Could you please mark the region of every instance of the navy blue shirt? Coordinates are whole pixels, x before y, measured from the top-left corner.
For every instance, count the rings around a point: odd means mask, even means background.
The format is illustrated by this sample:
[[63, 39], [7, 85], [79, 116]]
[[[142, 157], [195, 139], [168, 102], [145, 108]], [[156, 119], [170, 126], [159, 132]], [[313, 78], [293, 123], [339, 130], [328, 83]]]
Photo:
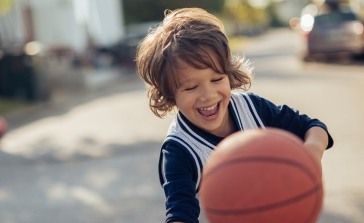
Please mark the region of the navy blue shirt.
[[[176, 118], [171, 124], [166, 138], [162, 146], [159, 163], [159, 171], [160, 181], [165, 193], [166, 201], [166, 223], [176, 221], [195, 223], [199, 222], [200, 209], [198, 197], [199, 186], [203, 167], [212, 151], [223, 138], [207, 132], [195, 126], [182, 114], [178, 113]], [[304, 114], [300, 114], [299, 111], [284, 105], [277, 106], [271, 102], [252, 93], [233, 93], [228, 108], [230, 114], [233, 118], [237, 131], [242, 131], [253, 128], [259, 128], [272, 127], [286, 130], [294, 134], [303, 140], [306, 132], [310, 128], [314, 126], [318, 126], [324, 129], [328, 133], [329, 141], [327, 148], [333, 147], [333, 140], [328, 131], [326, 125], [317, 119], [311, 118]]]

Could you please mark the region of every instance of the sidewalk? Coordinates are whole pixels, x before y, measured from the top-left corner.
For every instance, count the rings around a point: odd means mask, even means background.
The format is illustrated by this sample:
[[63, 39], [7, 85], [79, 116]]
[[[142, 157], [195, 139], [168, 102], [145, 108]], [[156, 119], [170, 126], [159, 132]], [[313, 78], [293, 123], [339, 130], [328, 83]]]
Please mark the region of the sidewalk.
[[85, 73], [83, 82], [81, 83], [66, 85], [64, 83], [52, 89], [51, 97], [50, 101], [38, 102], [13, 101], [9, 99], [0, 100], [0, 107], [7, 112], [2, 114], [8, 124], [8, 131], [15, 129], [27, 123], [38, 119], [54, 112], [54, 110], [65, 109], [71, 108], [73, 106], [81, 103], [87, 101], [116, 92], [120, 92], [123, 88], [127, 89], [128, 85], [134, 82], [138, 82], [139, 78], [134, 70], [112, 68], [114, 69], [108, 69], [90, 70]]

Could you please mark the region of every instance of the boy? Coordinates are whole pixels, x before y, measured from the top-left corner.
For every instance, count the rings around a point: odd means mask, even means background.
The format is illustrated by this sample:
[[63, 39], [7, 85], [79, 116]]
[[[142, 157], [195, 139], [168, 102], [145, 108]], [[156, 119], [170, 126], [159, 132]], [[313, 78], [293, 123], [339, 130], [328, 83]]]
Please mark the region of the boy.
[[171, 124], [166, 138], [162, 145], [159, 164], [159, 170], [160, 180], [164, 190], [166, 199], [166, 222], [180, 222], [197, 223], [200, 212], [198, 197], [199, 185], [204, 164], [217, 144], [227, 136], [237, 131], [242, 131], [252, 128], [274, 127], [286, 130], [300, 137], [304, 142], [305, 147], [320, 161], [324, 150], [332, 146], [333, 141], [324, 124], [316, 119], [312, 119], [285, 105], [277, 106], [265, 99], [251, 93], [241, 92], [231, 92], [235, 89], [249, 90], [251, 82], [251, 69], [246, 61], [238, 57], [232, 57], [222, 23], [214, 16], [204, 10], [196, 8], [185, 8], [167, 12], [160, 26], [151, 31], [139, 45], [136, 57], [137, 69], [139, 74], [149, 87], [150, 107], [156, 116], [162, 117], [176, 107], [178, 111], [176, 118]]

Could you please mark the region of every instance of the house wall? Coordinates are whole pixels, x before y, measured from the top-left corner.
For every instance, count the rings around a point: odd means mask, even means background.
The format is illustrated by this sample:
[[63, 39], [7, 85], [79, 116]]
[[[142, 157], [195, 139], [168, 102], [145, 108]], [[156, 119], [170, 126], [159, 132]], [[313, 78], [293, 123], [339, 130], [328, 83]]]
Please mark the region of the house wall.
[[22, 9], [21, 1], [9, 1], [7, 7], [1, 9], [0, 20], [0, 45], [4, 48], [8, 48], [23, 44], [24, 40], [25, 33], [24, 22], [22, 15]]
[[122, 6], [119, 0], [101, 0], [103, 1], [95, 0], [89, 0], [90, 8], [88, 20], [86, 22], [90, 30], [90, 35], [92, 35], [94, 41], [98, 44], [103, 46], [112, 44], [120, 40], [124, 36], [123, 17], [121, 13]]
[[[22, 45], [29, 41], [33, 40], [38, 41], [48, 47], [67, 47], [77, 51], [82, 51], [91, 42], [98, 46], [106, 46], [114, 44], [124, 36], [124, 26], [122, 4], [120, 0], [38, 0], [16, 0], [7, 13], [0, 14], [0, 30], [1, 44], [4, 48], [4, 45], [8, 46], [16, 44]], [[32, 26], [29, 25], [29, 15], [31, 15]]]
[[76, 50], [82, 50], [86, 45], [86, 34], [83, 28], [77, 23], [76, 18], [74, 12], [73, 3], [69, 0], [55, 0], [51, 1], [35, 0], [31, 0], [31, 7], [33, 12], [34, 30], [34, 38], [38, 41], [47, 46], [54, 47], [68, 47], [72, 48]]

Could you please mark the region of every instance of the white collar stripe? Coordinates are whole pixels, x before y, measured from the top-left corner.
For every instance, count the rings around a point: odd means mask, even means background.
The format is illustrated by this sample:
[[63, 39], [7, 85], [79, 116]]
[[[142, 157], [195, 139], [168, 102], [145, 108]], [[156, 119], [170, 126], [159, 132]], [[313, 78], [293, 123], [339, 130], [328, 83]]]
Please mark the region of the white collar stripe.
[[[194, 149], [183, 140], [177, 137], [172, 136], [168, 137], [168, 138], [173, 140], [179, 143], [185, 148], [187, 149], [193, 158], [195, 162], [197, 170], [197, 175], [196, 190], [198, 189], [201, 177], [202, 167], [200, 164], [201, 163], [194, 150]], [[163, 168], [163, 177], [166, 183], [166, 181], [165, 170]]]
[[231, 97], [231, 101], [230, 99], [235, 116], [236, 115], [239, 127], [239, 129], [243, 130], [244, 128], [242, 124], [241, 118], [236, 105], [236, 102], [234, 98], [235, 97]]
[[187, 133], [192, 137], [199, 141], [201, 143], [212, 149], [216, 148], [214, 147], [216, 146], [212, 144], [205, 139], [201, 137], [201, 136], [197, 134], [192, 130], [191, 129], [185, 121], [181, 118], [179, 114], [178, 115], [178, 120], [182, 123], [183, 127], [187, 130], [186, 133]]
[[254, 117], [258, 122], [261, 128], [265, 128], [265, 127], [261, 119], [260, 120], [260, 116], [257, 113], [256, 109], [249, 95], [248, 94], [244, 94], [244, 96], [247, 100], [250, 105], [251, 110], [253, 111]]

